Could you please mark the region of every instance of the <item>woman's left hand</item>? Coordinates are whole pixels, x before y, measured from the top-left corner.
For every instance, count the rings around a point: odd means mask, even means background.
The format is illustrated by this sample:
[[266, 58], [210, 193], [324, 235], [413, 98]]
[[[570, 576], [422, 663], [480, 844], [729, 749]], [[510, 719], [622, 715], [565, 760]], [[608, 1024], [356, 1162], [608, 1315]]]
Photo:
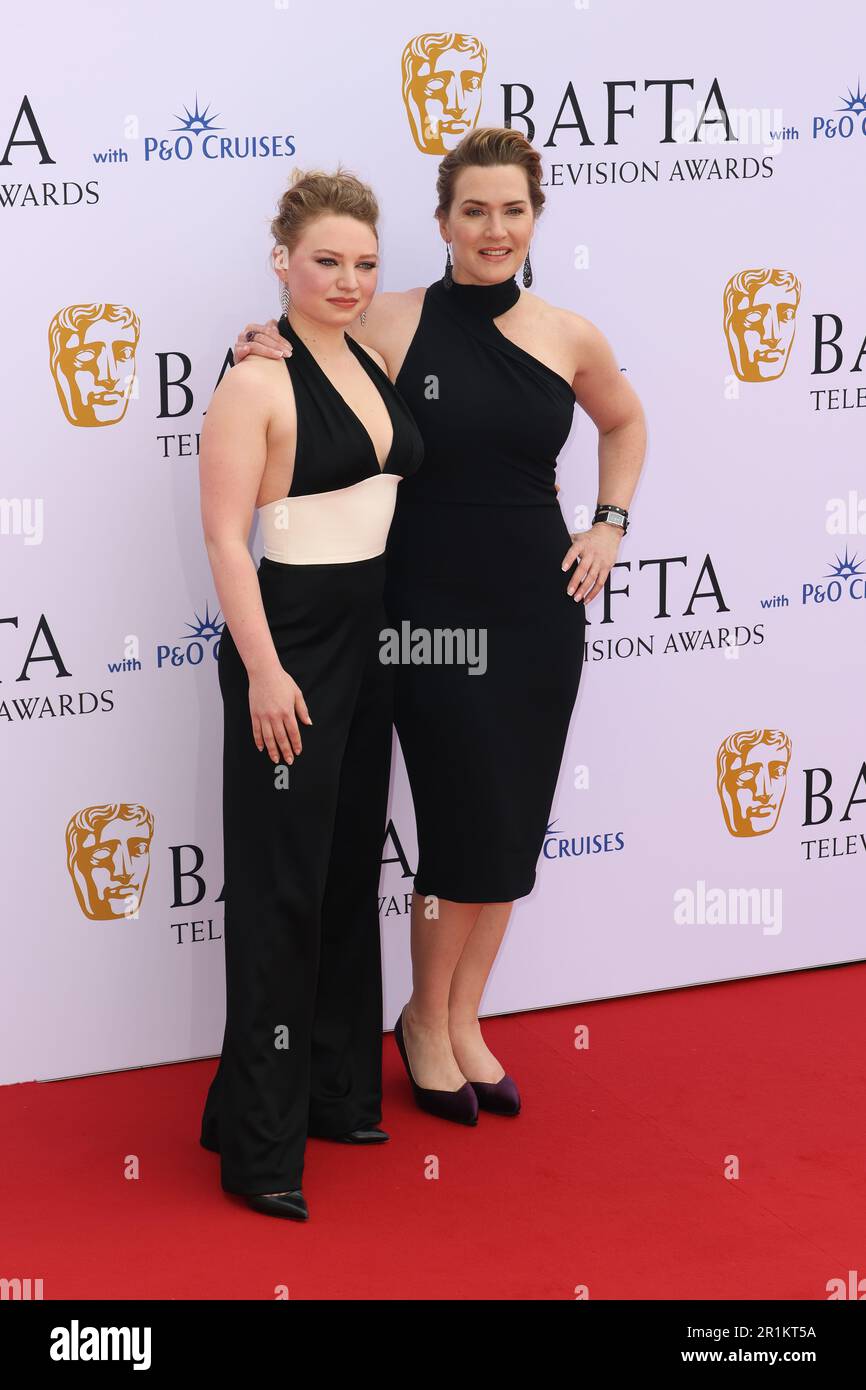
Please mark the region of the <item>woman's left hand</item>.
[[575, 566], [573, 574], [569, 578], [567, 592], [577, 602], [581, 601], [588, 602], [603, 588], [609, 573], [615, 562], [622, 533], [621, 529], [606, 522], [598, 522], [585, 532], [571, 533], [573, 544], [566, 553], [561, 567], [563, 571]]

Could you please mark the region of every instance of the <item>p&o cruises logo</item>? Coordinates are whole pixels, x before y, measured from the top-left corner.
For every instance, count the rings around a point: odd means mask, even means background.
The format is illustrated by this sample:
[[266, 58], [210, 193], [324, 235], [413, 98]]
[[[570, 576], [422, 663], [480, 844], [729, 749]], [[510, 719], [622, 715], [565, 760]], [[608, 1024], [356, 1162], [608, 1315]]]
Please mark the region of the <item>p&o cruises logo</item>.
[[184, 106], [184, 115], [175, 115], [180, 125], [170, 128], [167, 136], [146, 135], [143, 141], [145, 163], [204, 159], [213, 161], [292, 157], [296, 151], [294, 135], [265, 133], [245, 134], [233, 134], [223, 126], [215, 124], [221, 113], [211, 113], [209, 104], [201, 111], [196, 93], [194, 109]]

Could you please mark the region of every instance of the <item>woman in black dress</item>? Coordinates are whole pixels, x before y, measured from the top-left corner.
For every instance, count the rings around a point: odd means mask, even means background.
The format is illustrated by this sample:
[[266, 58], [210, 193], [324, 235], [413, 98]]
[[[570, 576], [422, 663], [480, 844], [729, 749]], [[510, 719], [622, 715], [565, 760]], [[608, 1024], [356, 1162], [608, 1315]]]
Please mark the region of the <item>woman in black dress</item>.
[[[352, 331], [381, 352], [425, 439], [424, 466], [401, 489], [388, 546], [386, 605], [392, 627], [408, 621], [413, 631], [457, 630], [486, 642], [486, 671], [471, 675], [467, 664], [403, 665], [398, 668], [395, 717], [415, 805], [420, 854], [412, 910], [413, 993], [394, 1033], [418, 1103], [428, 1110], [473, 1124], [479, 1107], [515, 1115], [521, 1106], [516, 1084], [485, 1045], [477, 1019], [481, 998], [514, 902], [533, 887], [582, 666], [586, 603], [601, 590], [616, 558], [647, 439], [641, 406], [600, 331], [585, 319], [519, 289], [514, 276], [522, 263], [524, 286], [531, 282], [529, 244], [543, 201], [540, 156], [518, 131], [478, 128], [439, 163], [437, 220], [448, 249], [445, 277], [424, 289], [380, 296], [367, 324]], [[591, 528], [571, 537], [556, 499], [555, 468], [578, 402], [599, 428], [599, 505]], [[267, 355], [274, 341], [266, 326], [249, 325], [256, 338], [248, 350]]]
[[[285, 363], [259, 359], [225, 374], [210, 403], [201, 440], [202, 515], [209, 556], [225, 620], [218, 661], [224, 716], [222, 805], [225, 872], [226, 1022], [222, 1053], [205, 1105], [199, 1142], [221, 1155], [221, 1186], [268, 1214], [304, 1220], [308, 1214], [301, 1188], [307, 1134], [358, 1144], [388, 1140], [381, 1128], [381, 970], [377, 896], [392, 744], [393, 672], [379, 661], [379, 635], [384, 624], [385, 545], [400, 480], [418, 468], [424, 451], [419, 433], [376, 353], [349, 339], [344, 328], [372, 300], [378, 262], [376, 201], [368, 188], [348, 174], [295, 176], [272, 227], [286, 307], [278, 329], [294, 351]], [[255, 505], [265, 542], [257, 572], [246, 545]]]

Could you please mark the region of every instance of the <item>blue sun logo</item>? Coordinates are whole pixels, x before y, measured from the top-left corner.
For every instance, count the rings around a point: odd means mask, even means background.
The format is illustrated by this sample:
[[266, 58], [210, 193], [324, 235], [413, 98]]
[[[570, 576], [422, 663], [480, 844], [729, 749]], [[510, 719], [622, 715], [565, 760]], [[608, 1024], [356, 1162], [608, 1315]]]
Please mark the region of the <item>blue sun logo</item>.
[[185, 107], [185, 116], [180, 116], [175, 113], [177, 119], [183, 123], [173, 129], [198, 134], [206, 131], [223, 129], [223, 127], [214, 126], [213, 122], [220, 113], [215, 113], [211, 118], [208, 107], [201, 113], [198, 108], [198, 99], [196, 93], [195, 110], [191, 113], [188, 107]]
[[866, 112], [866, 93], [860, 91], [860, 84], [858, 77], [857, 92], [853, 94], [849, 87], [847, 98], [843, 97], [841, 99], [845, 105], [835, 110], [846, 111], [850, 111], [858, 114]]
[[225, 624], [219, 621], [220, 614], [218, 609], [216, 616], [211, 619], [206, 605], [206, 612], [203, 619], [197, 613], [195, 623], [187, 622], [187, 626], [192, 629], [191, 633], [186, 635], [185, 640], [192, 640], [196, 638], [203, 638], [209, 641], [215, 636], [219, 636]]
[[831, 573], [822, 577], [831, 578], [849, 579], [863, 572], [863, 563], [858, 563], [858, 556], [848, 557], [847, 546], [844, 558], [835, 557], [835, 564], [831, 566]]

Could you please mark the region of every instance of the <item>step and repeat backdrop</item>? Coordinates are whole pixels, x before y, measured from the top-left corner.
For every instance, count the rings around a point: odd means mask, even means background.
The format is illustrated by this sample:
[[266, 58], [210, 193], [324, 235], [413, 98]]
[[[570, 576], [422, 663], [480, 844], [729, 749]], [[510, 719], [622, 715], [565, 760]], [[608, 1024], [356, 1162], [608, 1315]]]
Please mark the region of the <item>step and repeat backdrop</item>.
[[[200, 530], [197, 453], [203, 416], [243, 325], [280, 314], [268, 225], [294, 168], [347, 166], [372, 184], [382, 205], [380, 290], [430, 284], [445, 268], [434, 216], [437, 162], [474, 125], [513, 125], [543, 154], [547, 202], [533, 239], [534, 292], [600, 327], [646, 410], [650, 442], [628, 532], [606, 589], [589, 606], [583, 678], [533, 894], [518, 903], [483, 1004], [490, 1014], [848, 961], [864, 956], [866, 515], [866, 288], [862, 260], [866, 110], [862, 6], [830, 0], [808, 15], [808, 45], [794, 47], [775, 6], [730, 0], [723, 13], [679, 0], [430, 4], [318, 5], [309, 0], [163, 1], [23, 8], [8, 33], [0, 118], [3, 313], [0, 683], [3, 860], [2, 1082], [52, 1078], [217, 1054], [224, 1020], [221, 792], [222, 716], [216, 662], [223, 623]], [[380, 885], [387, 1028], [409, 994], [409, 903], [417, 853], [411, 801], [397, 744]], [[559, 466], [560, 502], [571, 531], [588, 526], [597, 496], [597, 430], [579, 408]], [[504, 588], [522, 580], [502, 553]]]

